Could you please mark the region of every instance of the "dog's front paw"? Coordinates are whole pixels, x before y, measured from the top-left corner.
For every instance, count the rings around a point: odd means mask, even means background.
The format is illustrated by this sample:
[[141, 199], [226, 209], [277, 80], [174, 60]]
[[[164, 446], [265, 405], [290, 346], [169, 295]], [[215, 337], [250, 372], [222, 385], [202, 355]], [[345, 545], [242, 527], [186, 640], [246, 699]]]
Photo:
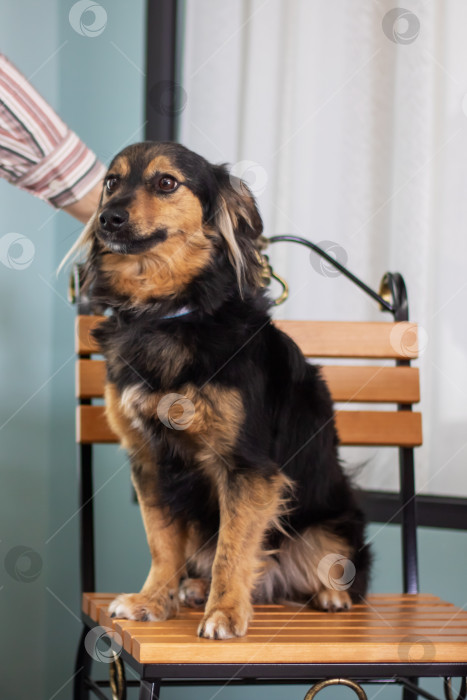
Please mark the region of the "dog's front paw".
[[252, 616], [252, 610], [251, 606], [246, 606], [242, 609], [224, 608], [214, 608], [207, 612], [198, 628], [198, 636], [210, 639], [228, 639], [234, 637], [243, 637], [247, 632], [249, 622]]
[[120, 595], [111, 602], [108, 610], [112, 617], [143, 621], [162, 621], [174, 616], [178, 608], [176, 596], [171, 596], [167, 594], [157, 594], [153, 595], [142, 593], [136, 594], [124, 594]]

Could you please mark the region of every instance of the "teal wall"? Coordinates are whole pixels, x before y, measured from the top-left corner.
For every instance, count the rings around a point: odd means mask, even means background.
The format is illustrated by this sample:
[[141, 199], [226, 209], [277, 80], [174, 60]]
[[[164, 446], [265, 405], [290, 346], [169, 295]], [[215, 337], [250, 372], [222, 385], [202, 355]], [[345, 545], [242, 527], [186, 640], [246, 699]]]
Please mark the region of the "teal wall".
[[[27, 237], [36, 247], [32, 263], [23, 270], [9, 269], [0, 263], [0, 370], [2, 379], [0, 426], [2, 482], [0, 493], [0, 582], [1, 650], [0, 697], [5, 700], [65, 700], [71, 697], [74, 651], [80, 628], [79, 608], [77, 488], [74, 440], [74, 398], [73, 323], [75, 312], [66, 299], [67, 275], [56, 278], [55, 267], [81, 229], [76, 221], [2, 181], [0, 185], [0, 237], [14, 231]], [[125, 144], [141, 139], [143, 128], [144, 0], [101, 0], [107, 12], [107, 25], [100, 36], [82, 37], [71, 27], [68, 18], [71, 0], [5, 1], [0, 6], [0, 49], [14, 61], [64, 118], [105, 162]], [[99, 590], [136, 590], [142, 584], [149, 562], [138, 509], [132, 502], [128, 469], [124, 454], [114, 447], [102, 447], [97, 449], [95, 477], [96, 489], [98, 584]], [[430, 530], [421, 531], [421, 563], [423, 590], [445, 597], [460, 606], [467, 605], [467, 533]], [[400, 556], [398, 527], [373, 525], [370, 531], [376, 553], [373, 591], [400, 590]], [[27, 558], [18, 559], [16, 571], [10, 560], [19, 545], [31, 548], [39, 557], [26, 583]], [[302, 697], [306, 689], [269, 688], [252, 691], [265, 698]], [[189, 692], [191, 698], [212, 698], [220, 689], [198, 689]], [[245, 690], [226, 689], [219, 691], [222, 699], [240, 698]], [[186, 690], [165, 690], [165, 698], [178, 698], [188, 694]], [[380, 693], [381, 700], [394, 696], [389, 688]], [[369, 688], [369, 697], [376, 697], [379, 689]], [[338, 691], [332, 690], [326, 697], [336, 697]]]

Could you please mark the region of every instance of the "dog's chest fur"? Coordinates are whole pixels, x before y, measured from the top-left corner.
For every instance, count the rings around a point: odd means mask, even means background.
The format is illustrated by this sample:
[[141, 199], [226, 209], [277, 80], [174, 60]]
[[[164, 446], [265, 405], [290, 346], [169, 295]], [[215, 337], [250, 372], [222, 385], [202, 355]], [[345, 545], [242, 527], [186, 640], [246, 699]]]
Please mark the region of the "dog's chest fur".
[[100, 325], [95, 334], [106, 360], [108, 380], [115, 383], [121, 392], [133, 385], [142, 384], [151, 392], [165, 391], [174, 386], [183, 370], [189, 367], [193, 355], [185, 339], [174, 333], [138, 319], [126, 322], [116, 317], [110, 317]]
[[127, 324], [111, 317], [102, 324], [95, 334], [105, 356], [107, 365], [107, 397], [108, 416], [112, 426], [122, 442], [128, 442], [128, 432], [134, 431], [151, 440], [151, 447], [157, 450], [159, 459], [162, 451], [176, 448], [185, 452], [187, 461], [195, 462], [208, 472], [214, 469], [214, 455], [222, 455], [228, 461], [237, 441], [244, 419], [245, 414], [241, 392], [236, 388], [225, 386], [215, 381], [205, 383], [195, 349], [181, 334], [141, 323]]

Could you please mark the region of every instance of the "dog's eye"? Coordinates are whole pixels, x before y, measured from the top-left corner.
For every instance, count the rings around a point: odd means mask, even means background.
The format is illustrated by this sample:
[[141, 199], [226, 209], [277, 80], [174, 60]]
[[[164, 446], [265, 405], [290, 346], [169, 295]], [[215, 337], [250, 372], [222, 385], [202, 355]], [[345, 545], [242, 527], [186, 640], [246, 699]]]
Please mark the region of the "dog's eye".
[[109, 176], [106, 180], [106, 188], [108, 192], [113, 192], [116, 188], [118, 184], [119, 180], [116, 176]]
[[173, 176], [165, 175], [159, 179], [158, 184], [159, 189], [165, 192], [172, 192], [179, 186], [177, 181]]

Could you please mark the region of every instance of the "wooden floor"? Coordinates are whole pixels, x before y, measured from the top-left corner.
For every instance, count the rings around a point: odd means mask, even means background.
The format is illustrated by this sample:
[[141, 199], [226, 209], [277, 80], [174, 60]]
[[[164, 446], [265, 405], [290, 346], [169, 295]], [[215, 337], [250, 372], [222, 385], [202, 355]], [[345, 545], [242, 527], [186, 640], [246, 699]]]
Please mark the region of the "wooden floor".
[[350, 612], [324, 613], [292, 606], [269, 605], [255, 606], [255, 614], [246, 637], [224, 641], [214, 641], [197, 638], [196, 631], [203, 612], [182, 607], [177, 618], [163, 622], [139, 622], [110, 618], [106, 608], [116, 594], [93, 593], [83, 595], [83, 612], [100, 625], [114, 629], [115, 641], [119, 643], [141, 663], [290, 663], [467, 662], [467, 612], [432, 595], [370, 595], [365, 604], [355, 605]]

